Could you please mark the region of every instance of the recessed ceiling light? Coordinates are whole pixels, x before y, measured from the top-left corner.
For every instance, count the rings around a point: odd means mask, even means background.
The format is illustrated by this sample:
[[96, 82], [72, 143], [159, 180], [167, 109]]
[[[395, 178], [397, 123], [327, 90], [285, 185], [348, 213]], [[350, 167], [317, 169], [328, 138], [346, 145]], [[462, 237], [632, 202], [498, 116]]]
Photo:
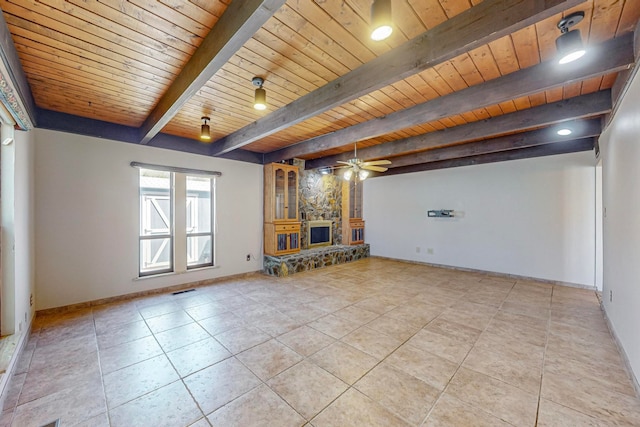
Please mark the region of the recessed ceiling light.
[[565, 136], [572, 134], [572, 130], [567, 128], [564, 128], [557, 131], [557, 133], [558, 135]]

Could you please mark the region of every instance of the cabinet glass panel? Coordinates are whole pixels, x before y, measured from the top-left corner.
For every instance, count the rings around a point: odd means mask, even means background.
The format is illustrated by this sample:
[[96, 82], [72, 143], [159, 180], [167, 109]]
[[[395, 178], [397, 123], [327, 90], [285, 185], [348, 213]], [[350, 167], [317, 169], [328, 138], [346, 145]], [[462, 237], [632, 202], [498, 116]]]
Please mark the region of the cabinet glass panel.
[[298, 204], [297, 195], [297, 173], [293, 171], [289, 171], [288, 174], [288, 219], [297, 220], [297, 202]]
[[275, 172], [275, 219], [285, 219], [285, 174], [284, 170], [280, 169], [276, 169]]
[[362, 218], [362, 192], [361, 188], [362, 184], [358, 184], [355, 180], [352, 182], [350, 182], [349, 205], [349, 218]]
[[283, 251], [287, 249], [287, 234], [277, 234], [276, 239], [277, 237], [277, 251]]
[[290, 236], [290, 249], [295, 249], [299, 248], [299, 234], [297, 233], [291, 233]]

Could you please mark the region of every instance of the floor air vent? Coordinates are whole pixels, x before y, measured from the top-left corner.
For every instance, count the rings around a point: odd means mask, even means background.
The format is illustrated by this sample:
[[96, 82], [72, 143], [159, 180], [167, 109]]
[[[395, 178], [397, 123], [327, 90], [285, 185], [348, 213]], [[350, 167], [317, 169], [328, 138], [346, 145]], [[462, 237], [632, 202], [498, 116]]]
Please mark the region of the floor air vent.
[[188, 290], [184, 290], [173, 292], [172, 295], [177, 295], [189, 292], [195, 291], [195, 289], [186, 289]]
[[54, 421], [53, 421], [42, 426], [43, 427], [59, 427], [60, 424], [59, 423], [60, 420], [58, 419]]

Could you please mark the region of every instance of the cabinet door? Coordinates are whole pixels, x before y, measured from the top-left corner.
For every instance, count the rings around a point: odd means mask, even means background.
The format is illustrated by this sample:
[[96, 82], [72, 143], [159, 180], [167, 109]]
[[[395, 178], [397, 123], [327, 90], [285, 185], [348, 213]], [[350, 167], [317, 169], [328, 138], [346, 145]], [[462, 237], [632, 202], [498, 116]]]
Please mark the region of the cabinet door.
[[286, 202], [287, 194], [286, 190], [285, 171], [281, 168], [276, 168], [274, 171], [274, 195], [275, 199], [274, 202], [275, 206], [274, 219], [279, 220], [285, 219], [286, 211]]
[[298, 182], [298, 175], [297, 171], [289, 170], [287, 176], [287, 186], [288, 190], [287, 199], [287, 219], [292, 220], [297, 220], [298, 216], [298, 196], [297, 192]]

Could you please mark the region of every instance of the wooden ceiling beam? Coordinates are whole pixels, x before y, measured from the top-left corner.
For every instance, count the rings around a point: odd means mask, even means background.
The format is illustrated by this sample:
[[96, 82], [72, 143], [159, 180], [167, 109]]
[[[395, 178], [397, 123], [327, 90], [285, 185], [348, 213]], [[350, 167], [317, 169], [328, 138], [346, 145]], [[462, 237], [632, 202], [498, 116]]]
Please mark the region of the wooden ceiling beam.
[[285, 0], [246, 0], [242, 1], [232, 1], [213, 28], [207, 35], [166, 92], [141, 126], [140, 131], [140, 144], [146, 144], [161, 131], [164, 126], [173, 118], [189, 99], [195, 95], [197, 91], [209, 81], [214, 75], [265, 23], [285, 2]]
[[506, 161], [570, 153], [593, 150], [596, 138], [585, 138], [576, 140], [553, 144], [548, 144], [520, 149], [479, 155], [470, 157], [453, 159], [389, 169], [386, 173], [372, 174], [372, 178], [377, 176], [381, 177], [401, 174], [467, 166]]
[[[527, 109], [471, 123], [391, 142], [364, 148], [358, 149], [359, 159], [373, 159], [393, 157], [408, 152], [436, 148], [463, 142], [489, 138], [499, 135], [546, 126], [570, 120], [581, 119], [603, 115], [610, 112], [612, 108], [611, 90], [601, 91]], [[311, 169], [334, 166], [339, 161], [345, 161], [353, 157], [353, 153], [349, 152], [305, 161], [305, 169]]]
[[493, 41], [582, 3], [585, 0], [486, 0], [451, 18], [430, 30], [394, 49], [359, 67], [237, 131], [215, 142], [212, 146], [211, 155], [218, 155], [236, 149], [369, 93], [453, 58], [463, 53]]
[[[396, 157], [392, 159], [392, 164], [387, 166], [391, 169], [412, 165], [474, 156], [504, 151], [521, 149], [533, 146], [564, 142], [571, 140], [599, 136], [602, 130], [602, 123], [600, 119], [583, 120], [564, 122], [561, 126], [556, 126], [540, 129], [473, 142], [430, 150]], [[561, 127], [572, 128], [573, 132], [570, 136], [559, 136], [556, 131]]]
[[273, 162], [302, 156], [343, 146], [349, 143], [375, 137], [466, 112], [537, 93], [567, 84], [624, 70], [634, 64], [633, 41], [633, 32], [591, 47], [584, 59], [560, 68], [555, 60], [545, 62], [426, 102], [400, 111], [292, 145], [265, 155], [265, 162]]

